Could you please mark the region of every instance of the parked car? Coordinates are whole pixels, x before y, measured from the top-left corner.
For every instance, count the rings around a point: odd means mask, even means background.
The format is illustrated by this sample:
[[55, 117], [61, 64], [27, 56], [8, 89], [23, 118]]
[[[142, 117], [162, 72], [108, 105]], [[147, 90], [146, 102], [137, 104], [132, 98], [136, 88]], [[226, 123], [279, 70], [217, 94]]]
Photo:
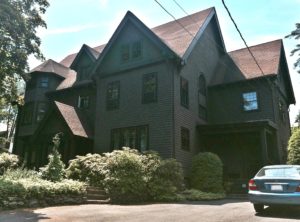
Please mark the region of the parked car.
[[300, 205], [300, 165], [273, 165], [271, 166], [266, 166], [259, 170], [253, 179], [250, 179], [248, 186], [248, 194], [250, 202], [253, 203], [256, 212], [262, 212], [264, 209], [264, 205], [270, 206], [275, 205]]

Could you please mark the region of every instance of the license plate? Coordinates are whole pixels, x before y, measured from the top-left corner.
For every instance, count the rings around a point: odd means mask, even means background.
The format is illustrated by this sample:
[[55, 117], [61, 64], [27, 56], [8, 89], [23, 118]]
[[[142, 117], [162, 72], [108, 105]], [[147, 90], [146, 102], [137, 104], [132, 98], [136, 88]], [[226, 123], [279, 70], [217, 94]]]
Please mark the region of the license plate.
[[282, 185], [271, 185], [271, 190], [274, 191], [282, 191], [283, 189]]

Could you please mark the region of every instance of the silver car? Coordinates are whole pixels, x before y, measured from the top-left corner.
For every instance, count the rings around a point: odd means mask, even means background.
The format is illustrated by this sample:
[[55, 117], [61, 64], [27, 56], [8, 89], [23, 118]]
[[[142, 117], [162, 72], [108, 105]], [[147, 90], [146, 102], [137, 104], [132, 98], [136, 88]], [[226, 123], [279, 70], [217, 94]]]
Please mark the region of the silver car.
[[249, 191], [248, 194], [250, 202], [253, 203], [256, 212], [262, 212], [264, 209], [264, 205], [270, 206], [273, 205], [300, 205], [300, 165], [274, 165], [270, 166], [265, 166], [256, 174], [254, 178], [249, 181], [248, 187]]

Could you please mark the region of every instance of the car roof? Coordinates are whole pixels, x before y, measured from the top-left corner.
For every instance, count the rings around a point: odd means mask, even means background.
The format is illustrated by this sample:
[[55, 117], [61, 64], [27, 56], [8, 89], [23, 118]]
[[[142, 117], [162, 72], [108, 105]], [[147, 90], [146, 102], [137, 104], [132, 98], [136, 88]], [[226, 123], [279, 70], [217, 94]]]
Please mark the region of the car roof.
[[296, 168], [300, 167], [300, 165], [268, 165], [270, 166], [266, 166], [262, 168], [264, 169], [268, 168], [266, 169], [275, 168], [291, 168], [296, 167]]

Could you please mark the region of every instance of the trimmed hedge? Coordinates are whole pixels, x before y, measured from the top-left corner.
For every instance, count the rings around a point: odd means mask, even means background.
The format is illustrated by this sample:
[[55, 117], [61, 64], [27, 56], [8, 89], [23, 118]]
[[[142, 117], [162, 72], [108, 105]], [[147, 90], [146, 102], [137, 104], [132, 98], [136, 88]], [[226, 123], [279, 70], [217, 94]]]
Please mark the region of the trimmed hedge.
[[195, 189], [200, 190], [204, 192], [219, 193], [224, 193], [223, 184], [223, 166], [222, 162], [218, 156], [216, 154], [208, 152], [202, 152], [204, 153], [200, 153], [193, 157], [192, 163], [191, 178], [191, 187]]
[[204, 192], [199, 190], [193, 189], [189, 189], [191, 190], [186, 190], [183, 192], [182, 193], [184, 199], [186, 200], [193, 201], [210, 200], [217, 200], [225, 198], [225, 193], [214, 193]]
[[17, 155], [6, 153], [1, 153], [0, 156], [0, 175], [1, 175], [8, 169], [14, 169], [18, 167], [19, 165], [19, 159]]
[[81, 203], [85, 200], [86, 192], [86, 184], [78, 181], [68, 180], [64, 180], [55, 183], [42, 179], [39, 174], [35, 171], [23, 169], [17, 169], [15, 170], [7, 170], [4, 175], [0, 177], [0, 208], [32, 207], [37, 206], [43, 206], [60, 204], [71, 203]]

